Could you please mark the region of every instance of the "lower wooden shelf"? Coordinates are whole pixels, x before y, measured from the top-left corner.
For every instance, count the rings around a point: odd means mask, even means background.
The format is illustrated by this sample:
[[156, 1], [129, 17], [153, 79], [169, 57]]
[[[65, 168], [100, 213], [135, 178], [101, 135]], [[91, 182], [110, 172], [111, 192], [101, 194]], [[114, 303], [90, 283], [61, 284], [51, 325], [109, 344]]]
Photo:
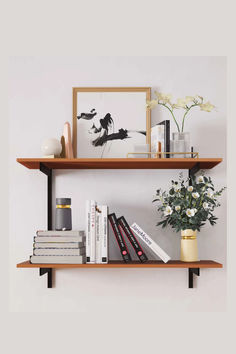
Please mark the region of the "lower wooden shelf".
[[17, 264], [17, 268], [50, 268], [54, 269], [63, 268], [223, 268], [222, 264], [216, 262], [211, 260], [204, 260], [196, 262], [184, 262], [177, 260], [173, 260], [166, 263], [159, 261], [151, 260], [144, 263], [140, 263], [139, 261], [133, 261], [130, 263], [125, 263], [122, 261], [118, 261], [114, 260], [109, 262], [108, 264], [33, 264], [27, 261]]
[[200, 268], [221, 268], [224, 266], [222, 264], [211, 260], [204, 260], [196, 262], [184, 262], [177, 260], [173, 260], [166, 263], [159, 261], [148, 261], [144, 263], [140, 263], [139, 261], [134, 261], [130, 263], [125, 263], [122, 261], [118, 261], [114, 260], [109, 262], [108, 264], [32, 264], [28, 261], [22, 262], [17, 264], [17, 268], [39, 268], [39, 276], [47, 274], [47, 287], [52, 289], [53, 285], [53, 281], [52, 277], [54, 269], [79, 268], [89, 269], [90, 268], [153, 268], [184, 268], [188, 269], [188, 287], [193, 289], [193, 276], [194, 274], [198, 276], [200, 275]]

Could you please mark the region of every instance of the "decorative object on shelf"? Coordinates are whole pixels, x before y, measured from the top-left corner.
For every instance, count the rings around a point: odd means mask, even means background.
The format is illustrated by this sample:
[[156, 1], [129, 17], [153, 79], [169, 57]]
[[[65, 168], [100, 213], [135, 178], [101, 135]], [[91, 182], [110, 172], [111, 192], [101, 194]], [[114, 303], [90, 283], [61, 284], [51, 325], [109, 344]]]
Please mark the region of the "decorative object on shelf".
[[61, 152], [62, 150], [62, 146], [59, 140], [58, 140], [54, 138], [50, 138], [43, 141], [41, 148], [41, 150], [44, 156], [42, 157], [49, 158], [60, 157]]
[[[214, 209], [220, 205], [218, 198], [222, 193], [224, 191], [225, 187], [216, 192], [211, 178], [203, 175], [197, 177], [193, 176], [185, 181], [183, 178], [182, 174], [180, 174], [179, 182], [172, 180], [172, 185], [168, 191], [162, 191], [158, 188], [156, 197], [153, 202], [159, 202], [158, 211], [162, 213], [163, 220], [157, 223], [157, 226], [161, 225], [163, 228], [169, 225], [178, 232], [181, 231], [182, 236], [181, 245], [181, 260], [187, 262], [198, 260], [197, 244], [196, 235], [196, 230], [200, 231], [201, 227], [204, 226], [207, 220], [212, 225], [216, 224], [217, 217], [213, 214]], [[191, 185], [187, 185], [188, 182]]]
[[72, 141], [71, 136], [71, 129], [69, 121], [64, 124], [64, 127], [63, 134], [61, 138], [62, 148], [62, 152], [61, 157], [67, 158], [71, 158], [75, 157], [73, 155]]
[[81, 158], [125, 158], [128, 152], [132, 150], [132, 145], [150, 143], [150, 110], [145, 107], [146, 100], [150, 100], [151, 88], [147, 87], [113, 87], [109, 88], [73, 88], [73, 148], [74, 156]]
[[149, 154], [150, 149], [149, 144], [135, 144], [137, 145], [133, 145], [133, 156], [131, 152], [130, 156], [131, 155], [130, 157], [137, 158], [146, 158], [150, 157]]
[[171, 154], [164, 154], [164, 152], [170, 152], [170, 121], [166, 120], [159, 123], [153, 127], [151, 129], [151, 152], [156, 153], [161, 153], [157, 155], [152, 155], [153, 158], [160, 157], [158, 158], [162, 158], [164, 157], [169, 158]]
[[68, 230], [72, 230], [72, 225], [71, 206], [71, 198], [56, 198], [56, 218], [55, 225], [56, 230], [64, 230], [62, 231]]
[[[184, 133], [184, 126], [186, 117], [190, 110], [194, 107], [198, 106], [203, 111], [210, 112], [216, 107], [209, 102], [204, 102], [203, 97], [198, 95], [194, 96], [187, 96], [184, 98], [179, 98], [176, 103], [172, 103], [172, 95], [168, 94], [163, 94], [155, 91], [156, 99], [148, 100], [146, 104], [147, 108], [151, 109], [158, 105], [158, 104], [164, 106], [170, 113], [176, 125], [178, 132], [173, 134], [173, 140], [171, 144], [171, 150], [175, 152], [181, 152], [190, 151], [190, 133]], [[181, 123], [181, 128], [174, 113], [175, 109], [184, 109], [184, 112]], [[183, 157], [189, 157], [185, 156], [183, 153]]]

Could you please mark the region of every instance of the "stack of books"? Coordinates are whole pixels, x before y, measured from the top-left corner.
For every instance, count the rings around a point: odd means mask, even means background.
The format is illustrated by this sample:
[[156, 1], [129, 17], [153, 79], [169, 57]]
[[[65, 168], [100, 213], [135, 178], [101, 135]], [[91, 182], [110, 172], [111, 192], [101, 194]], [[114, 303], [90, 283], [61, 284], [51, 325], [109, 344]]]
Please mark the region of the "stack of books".
[[80, 264], [85, 263], [86, 259], [85, 235], [85, 231], [75, 231], [37, 231], [36, 235], [34, 238], [33, 250], [33, 254], [30, 258], [30, 262], [36, 264]]
[[86, 203], [86, 263], [91, 263], [104, 264], [108, 263], [108, 218], [107, 219], [108, 211], [108, 207], [105, 205], [100, 205], [94, 200], [87, 200]]

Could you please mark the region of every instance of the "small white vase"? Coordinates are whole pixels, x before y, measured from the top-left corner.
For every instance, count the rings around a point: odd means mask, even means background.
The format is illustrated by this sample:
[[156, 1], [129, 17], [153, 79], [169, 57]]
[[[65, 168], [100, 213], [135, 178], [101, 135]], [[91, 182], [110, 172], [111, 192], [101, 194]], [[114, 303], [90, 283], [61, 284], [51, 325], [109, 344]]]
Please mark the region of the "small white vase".
[[60, 156], [61, 150], [62, 152], [62, 147], [60, 141], [54, 138], [50, 138], [43, 141], [41, 148], [41, 150], [44, 156], [49, 156], [53, 155], [56, 156]]

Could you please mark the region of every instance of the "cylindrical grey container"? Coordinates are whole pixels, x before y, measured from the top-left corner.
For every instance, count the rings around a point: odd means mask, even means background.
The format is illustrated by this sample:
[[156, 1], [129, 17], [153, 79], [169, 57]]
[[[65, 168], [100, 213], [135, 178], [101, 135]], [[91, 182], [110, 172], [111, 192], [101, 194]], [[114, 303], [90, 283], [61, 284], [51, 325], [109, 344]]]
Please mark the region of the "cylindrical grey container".
[[61, 230], [70, 230], [72, 229], [72, 225], [71, 206], [71, 198], [56, 198], [56, 211], [55, 226], [56, 230], [60, 231]]

